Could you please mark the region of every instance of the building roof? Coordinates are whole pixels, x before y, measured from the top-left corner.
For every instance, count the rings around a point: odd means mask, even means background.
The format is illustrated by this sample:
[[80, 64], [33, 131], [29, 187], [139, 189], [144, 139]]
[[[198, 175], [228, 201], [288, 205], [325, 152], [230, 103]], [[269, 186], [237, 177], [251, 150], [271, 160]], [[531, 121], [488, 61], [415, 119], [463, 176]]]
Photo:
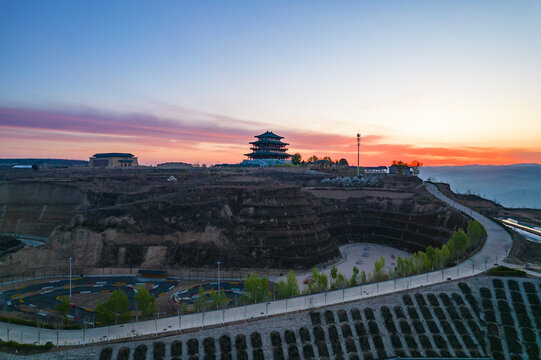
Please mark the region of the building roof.
[[275, 156], [284, 157], [288, 157], [292, 156], [286, 153], [285, 154], [285, 149], [284, 152], [274, 151], [255, 151], [251, 153], [247, 154], [243, 154], [246, 156]]
[[272, 132], [266, 131], [266, 132], [260, 135], [254, 137], [259, 138], [267, 138], [282, 139], [283, 137], [277, 135]]
[[134, 155], [130, 153], [96, 153], [98, 154], [94, 154], [93, 157], [98, 158], [117, 157], [134, 157]]
[[283, 145], [285, 146], [290, 144], [282, 142], [278, 139], [274, 140], [270, 138], [264, 138], [253, 142], [248, 143], [250, 144], [257, 145], [268, 144], [272, 144]]
[[[379, 166], [375, 167], [364, 167], [366, 171], [367, 169], [374, 170], [379, 169], [384, 170], [382, 169], [387, 169], [387, 167], [385, 166]], [[355, 166], [354, 166], [355, 168], [357, 167]]]

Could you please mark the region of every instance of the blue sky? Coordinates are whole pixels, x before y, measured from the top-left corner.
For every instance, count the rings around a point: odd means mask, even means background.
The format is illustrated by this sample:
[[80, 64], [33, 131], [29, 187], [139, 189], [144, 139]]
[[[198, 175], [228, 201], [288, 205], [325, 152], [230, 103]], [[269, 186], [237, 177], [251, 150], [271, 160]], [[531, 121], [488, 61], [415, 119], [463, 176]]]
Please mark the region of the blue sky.
[[[175, 121], [192, 126], [239, 127], [244, 120], [253, 131], [271, 128], [284, 134], [300, 132], [331, 133], [343, 138], [358, 131], [378, 139], [380, 144], [447, 148], [477, 146], [485, 148], [504, 147], [506, 151], [528, 152], [523, 161], [533, 161], [540, 154], [541, 116], [541, 3], [532, 1], [401, 1], [371, 2], [275, 1], [271, 2], [91, 1], [0, 1], [0, 106], [11, 109], [50, 111], [56, 113], [89, 113], [110, 114], [111, 118], [137, 113]], [[332, 155], [350, 157], [350, 149], [328, 145]], [[298, 150], [307, 154], [325, 150], [305, 143]], [[374, 148], [366, 154], [381, 159], [391, 156]], [[205, 148], [203, 137], [191, 150], [195, 154]], [[27, 155], [23, 147], [0, 156]], [[228, 147], [242, 158], [241, 142]], [[442, 163], [441, 155], [427, 154], [427, 160]], [[203, 115], [186, 118], [186, 111]]]

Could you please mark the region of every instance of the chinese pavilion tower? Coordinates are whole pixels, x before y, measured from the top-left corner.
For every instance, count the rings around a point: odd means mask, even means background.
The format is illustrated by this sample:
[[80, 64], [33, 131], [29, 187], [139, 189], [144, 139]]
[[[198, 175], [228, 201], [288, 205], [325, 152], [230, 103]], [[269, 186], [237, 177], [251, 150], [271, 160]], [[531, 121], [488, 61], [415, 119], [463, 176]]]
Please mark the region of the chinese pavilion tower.
[[262, 160], [269, 159], [282, 160], [287, 160], [292, 156], [286, 153], [287, 149], [286, 146], [290, 144], [281, 141], [282, 137], [277, 135], [272, 132], [268, 131], [260, 135], [254, 136], [259, 140], [249, 143], [253, 146], [251, 148], [252, 152], [248, 154], [244, 154], [251, 160]]

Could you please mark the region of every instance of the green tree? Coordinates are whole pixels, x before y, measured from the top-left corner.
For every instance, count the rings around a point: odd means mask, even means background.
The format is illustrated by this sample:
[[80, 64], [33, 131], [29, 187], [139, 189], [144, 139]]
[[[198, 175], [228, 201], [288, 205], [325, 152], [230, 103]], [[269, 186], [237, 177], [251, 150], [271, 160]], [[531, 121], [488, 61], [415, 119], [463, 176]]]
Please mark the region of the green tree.
[[446, 266], [450, 260], [451, 256], [451, 253], [447, 244], [444, 244], [441, 248], [437, 253], [437, 263], [439, 268]]
[[367, 282], [367, 275], [364, 269], [363, 271], [362, 269], [361, 274], [361, 283], [363, 284]]
[[474, 220], [470, 220], [468, 223], [467, 231], [466, 232], [470, 242], [470, 246], [475, 247], [473, 246], [478, 246], [481, 242], [486, 236], [486, 231], [482, 225], [478, 222]]
[[182, 314], [184, 314], [188, 312], [188, 304], [186, 302], [182, 302], [180, 306], [180, 310]]
[[268, 291], [269, 287], [268, 282], [268, 278], [264, 276], [262, 277], [257, 277], [252, 272], [249, 276], [245, 277], [244, 285], [245, 289], [248, 294], [248, 301], [253, 302], [264, 301], [268, 296]]
[[293, 270], [288, 271], [287, 279], [287, 283], [291, 296], [296, 296], [299, 294], [299, 290], [298, 283], [296, 277], [296, 276]]
[[277, 284], [278, 294], [279, 298], [286, 298], [291, 297], [289, 290], [289, 288], [286, 282], [282, 280], [280, 280]]
[[124, 291], [120, 290], [114, 290], [111, 295], [110, 299], [108, 300], [110, 308], [115, 315], [117, 324], [120, 317], [122, 321], [123, 320], [127, 320], [128, 316], [129, 308], [129, 301], [127, 296]]
[[419, 268], [420, 272], [424, 272], [429, 270], [431, 269], [431, 265], [430, 260], [428, 256], [425, 252], [421, 251], [419, 251], [415, 254], [417, 260], [419, 264]]
[[137, 310], [144, 316], [149, 316], [154, 315], [157, 311], [157, 304], [156, 299], [153, 295], [152, 296], [144, 285], [139, 285], [137, 288], [137, 292], [134, 298], [137, 306]]
[[343, 274], [339, 273], [338, 274], [337, 279], [335, 283], [335, 288], [337, 289], [345, 287], [346, 283], [346, 280]]
[[432, 269], [436, 268], [436, 249], [431, 246], [428, 246], [426, 250], [426, 253], [428, 260], [430, 268], [430, 270], [434, 270]]
[[349, 280], [349, 286], [353, 286], [357, 285], [358, 282], [359, 270], [356, 266], [353, 266], [353, 270], [352, 268], [353, 273], [350, 279]]
[[410, 270], [409, 268], [407, 259], [401, 258], [403, 257], [398, 256], [396, 263], [396, 265], [394, 271], [398, 276], [406, 276], [410, 275]]
[[295, 153], [292, 157], [291, 159], [291, 163], [294, 165], [300, 165], [302, 160], [301, 154], [300, 153]]
[[337, 280], [338, 270], [335, 265], [333, 265], [330, 270], [331, 283], [335, 282]]
[[316, 155], [312, 155], [312, 156], [308, 158], [308, 162], [315, 162], [319, 160], [319, 159]]
[[96, 306], [95, 310], [96, 316], [96, 320], [101, 323], [106, 325], [115, 323], [115, 319], [116, 319], [115, 315], [111, 309], [107, 306], [107, 302], [102, 302], [104, 303], [98, 303]]
[[331, 289], [336, 289], [344, 287], [346, 281], [344, 275], [338, 272], [338, 269], [333, 265], [330, 270], [331, 283], [330, 285]]
[[461, 257], [469, 246], [469, 238], [465, 233], [463, 229], [458, 229], [460, 230], [454, 232], [452, 236], [447, 243], [451, 256], [454, 259]]
[[200, 286], [198, 290], [198, 294], [197, 298], [193, 301], [195, 311], [199, 312], [200, 311], [204, 311], [206, 307], [207, 296], [206, 295], [204, 290], [202, 286]]
[[223, 307], [227, 302], [227, 297], [224, 290], [222, 288], [221, 293], [218, 293], [218, 291], [214, 291], [214, 289], [212, 289], [211, 296], [212, 303], [212, 307], [216, 309]]
[[374, 271], [373, 276], [374, 274], [374, 279], [377, 281], [383, 280], [385, 277], [385, 269], [384, 271], [385, 263], [385, 258], [381, 255], [380, 259], [375, 261], [374, 267]]
[[129, 301], [127, 295], [121, 290], [114, 290], [108, 300], [102, 303], [97, 304], [95, 309], [97, 321], [106, 324], [118, 323], [119, 317], [121, 321], [127, 321], [129, 318]]
[[70, 311], [71, 307], [68, 296], [62, 296], [59, 303], [58, 303], [56, 307], [56, 311], [62, 315], [62, 321], [64, 322], [65, 319], [68, 312]]
[[[295, 274], [293, 270], [289, 270], [286, 281], [280, 280], [277, 285], [279, 297], [282, 298], [287, 298], [299, 295], [300, 292]], [[319, 274], [315, 275], [319, 277]]]
[[317, 283], [317, 287], [318, 291], [323, 292], [327, 290], [328, 288], [328, 278], [326, 274], [322, 273], [319, 277]]
[[318, 270], [314, 268], [309, 282], [308, 284], [310, 292], [322, 292], [327, 290], [328, 286], [328, 278], [326, 274], [318, 272]]

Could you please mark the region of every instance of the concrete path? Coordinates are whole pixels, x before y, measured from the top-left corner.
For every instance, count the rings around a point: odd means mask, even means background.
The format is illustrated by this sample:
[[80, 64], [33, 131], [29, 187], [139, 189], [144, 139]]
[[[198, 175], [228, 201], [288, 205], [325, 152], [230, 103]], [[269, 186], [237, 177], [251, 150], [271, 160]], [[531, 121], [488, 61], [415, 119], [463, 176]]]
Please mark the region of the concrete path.
[[159, 319], [106, 327], [81, 330], [71, 330], [59, 331], [1, 323], [0, 328], [0, 339], [5, 340], [13, 340], [26, 343], [38, 343], [43, 344], [48, 341], [61, 345], [78, 345], [120, 339], [130, 339], [141, 335], [156, 334], [163, 332], [179, 331], [252, 319], [281, 314], [350, 301], [357, 300], [440, 283], [452, 279], [466, 278], [482, 272], [502, 262], [511, 246], [512, 239], [502, 227], [483, 216], [446, 197], [434, 185], [426, 183], [426, 189], [446, 203], [471, 216], [482, 224], [487, 231], [487, 239], [483, 248], [473, 257], [454, 267], [419, 275], [349, 288], [265, 303], [261, 303], [215, 311]]

